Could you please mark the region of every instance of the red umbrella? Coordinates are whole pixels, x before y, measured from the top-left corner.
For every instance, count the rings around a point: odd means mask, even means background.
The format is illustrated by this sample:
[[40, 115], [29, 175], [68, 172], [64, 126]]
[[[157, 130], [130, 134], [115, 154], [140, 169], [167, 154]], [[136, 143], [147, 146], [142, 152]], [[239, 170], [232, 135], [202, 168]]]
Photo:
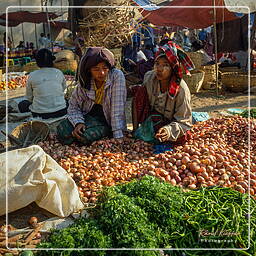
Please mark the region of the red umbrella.
[[[186, 27], [195, 29], [209, 27], [214, 23], [213, 12], [213, 0], [174, 0], [164, 6], [158, 6], [161, 8], [151, 11], [143, 10], [142, 15], [147, 17], [147, 19], [150, 23], [161, 26], [168, 26], [173, 25]], [[225, 7], [224, 0], [215, 0], [215, 6], [224, 7], [222, 8], [216, 8], [216, 23], [233, 20], [239, 18], [233, 13], [228, 11]], [[186, 8], [186, 6], [192, 6], [197, 8]], [[209, 8], [201, 7], [203, 6], [210, 6]], [[170, 8], [174, 6], [176, 8]], [[133, 1], [136, 3], [136, 0]]]
[[[20, 11], [16, 11], [18, 12], [14, 12], [8, 13], [8, 23], [9, 21], [11, 25], [12, 22], [18, 22], [20, 23], [25, 22], [38, 23], [47, 22], [47, 13], [45, 12], [38, 12]], [[56, 14], [51, 12], [48, 12], [48, 15], [49, 19], [54, 19], [60, 16]], [[5, 20], [6, 20], [6, 14], [2, 14], [1, 16], [0, 14], [0, 19]]]

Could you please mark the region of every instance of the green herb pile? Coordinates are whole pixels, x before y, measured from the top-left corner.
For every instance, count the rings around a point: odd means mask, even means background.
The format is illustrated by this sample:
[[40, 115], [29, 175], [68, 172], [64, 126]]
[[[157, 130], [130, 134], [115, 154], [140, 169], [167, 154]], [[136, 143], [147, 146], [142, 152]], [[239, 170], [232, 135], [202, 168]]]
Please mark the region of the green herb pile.
[[61, 72], [65, 75], [70, 75], [75, 76], [75, 72], [71, 70], [67, 69], [68, 70], [64, 70]]
[[243, 117], [248, 118], [249, 116], [249, 112], [250, 114], [250, 118], [256, 118], [256, 109], [250, 109], [249, 111], [247, 110], [243, 111], [240, 115]]
[[[99, 197], [98, 206], [90, 211], [90, 219], [81, 218], [72, 225], [64, 229], [53, 231], [47, 241], [41, 243], [38, 247], [45, 248], [165, 248], [164, 253], [170, 255], [256, 255], [256, 201], [251, 198], [250, 214], [248, 210], [248, 195], [226, 188], [215, 187], [185, 192], [179, 187], [175, 187], [150, 176], [145, 176], [140, 180], [136, 180], [126, 184], [106, 188]], [[62, 256], [90, 255], [151, 256], [163, 255], [160, 251], [150, 250], [115, 250], [66, 251], [62, 251]], [[251, 223], [251, 242], [249, 250], [237, 251], [172, 251], [167, 248], [248, 248], [248, 222], [249, 218]], [[41, 251], [38, 255], [60, 255], [59, 251]]]

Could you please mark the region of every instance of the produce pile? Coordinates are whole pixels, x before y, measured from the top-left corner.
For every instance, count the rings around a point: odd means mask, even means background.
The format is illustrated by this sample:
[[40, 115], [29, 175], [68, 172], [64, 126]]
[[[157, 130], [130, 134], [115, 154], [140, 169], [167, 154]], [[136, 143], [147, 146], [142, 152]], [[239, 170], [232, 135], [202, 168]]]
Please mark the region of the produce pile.
[[28, 75], [21, 75], [23, 76], [18, 76], [14, 78], [9, 79], [7, 83], [7, 81], [0, 81], [0, 91], [6, 90], [7, 88], [10, 89], [14, 89], [22, 87], [25, 87], [26, 86], [27, 78], [28, 80]]
[[[184, 252], [167, 250], [163, 253], [170, 255], [224, 255], [254, 255], [256, 248], [256, 235], [255, 231], [256, 225], [256, 201], [251, 199], [251, 209], [248, 213], [248, 195], [228, 188], [215, 187], [209, 188], [202, 188], [196, 191], [191, 190], [186, 192], [182, 191], [178, 186], [173, 186], [154, 177], [146, 175], [139, 180], [113, 187], [106, 187], [100, 197], [96, 208], [89, 209], [89, 218], [80, 218], [72, 225], [64, 229], [55, 231], [43, 242], [38, 247], [43, 248], [246, 248], [248, 244], [248, 220], [250, 215], [251, 229], [251, 242], [250, 249], [245, 251], [188, 251]], [[108, 255], [112, 256], [122, 255], [145, 256], [164, 255], [158, 251], [120, 251], [116, 250], [84, 251], [62, 251], [62, 256], [75, 255]], [[59, 255], [57, 251], [41, 251], [38, 255]]]
[[[90, 146], [82, 146], [74, 143], [70, 145], [61, 145], [58, 141], [55, 135], [50, 135], [47, 141], [41, 142], [38, 144], [61, 165], [75, 181], [79, 189], [81, 196], [85, 202], [95, 203], [98, 195], [97, 192], [102, 190], [102, 186], [112, 186], [120, 183], [124, 183], [147, 174], [153, 176], [157, 177], [161, 180], [186, 188], [192, 189], [209, 186], [217, 185], [225, 187], [229, 187], [243, 193], [249, 192], [252, 196], [256, 196], [256, 120], [248, 122], [248, 118], [237, 117], [212, 119], [194, 125], [192, 132], [192, 138], [183, 146], [175, 147], [174, 151], [170, 151], [159, 154], [153, 154], [152, 145], [144, 142], [135, 140], [131, 138], [125, 138], [123, 145], [112, 139], [102, 140], [95, 142]], [[250, 130], [250, 161], [249, 163], [248, 136]], [[248, 183], [250, 175], [250, 190]]]
[[[19, 88], [26, 87], [27, 79], [28, 79], [28, 75], [24, 75], [20, 76], [17, 76], [14, 78], [9, 79], [8, 82], [4, 81], [0, 81], [0, 91], [3, 91], [7, 89], [14, 89]], [[74, 77], [72, 74], [66, 74], [65, 77], [66, 81], [73, 81]]]

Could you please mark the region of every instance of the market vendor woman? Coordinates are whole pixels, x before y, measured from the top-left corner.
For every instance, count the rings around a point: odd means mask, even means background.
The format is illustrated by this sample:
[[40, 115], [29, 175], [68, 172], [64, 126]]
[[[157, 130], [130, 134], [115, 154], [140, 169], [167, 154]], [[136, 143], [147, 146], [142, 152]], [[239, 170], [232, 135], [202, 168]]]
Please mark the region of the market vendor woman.
[[169, 41], [168, 43], [160, 47], [156, 55], [154, 66], [154, 70], [147, 72], [144, 78], [143, 85], [142, 87], [136, 87], [134, 100], [133, 101], [133, 122], [134, 130], [137, 130], [139, 124], [144, 123], [147, 118], [151, 115], [151, 118], [154, 124], [155, 137], [161, 142], [183, 143], [187, 140], [192, 124], [192, 115], [190, 103], [191, 97], [189, 89], [182, 77], [182, 73], [181, 64], [182, 64], [186, 73], [193, 69], [193, 64], [189, 58], [181, 48], [176, 44]]
[[93, 47], [88, 49], [86, 53], [82, 57], [79, 65], [78, 76], [78, 85], [74, 91], [69, 101], [68, 114], [68, 118], [58, 125], [58, 137], [61, 142], [65, 144], [69, 144], [76, 140], [81, 142], [84, 144], [89, 144], [94, 141], [108, 136], [112, 137], [112, 136], [120, 142], [124, 135], [123, 133], [126, 129], [125, 109], [126, 97], [126, 87], [124, 74], [119, 70], [115, 68], [115, 61], [114, 56], [108, 49], [100, 47]]

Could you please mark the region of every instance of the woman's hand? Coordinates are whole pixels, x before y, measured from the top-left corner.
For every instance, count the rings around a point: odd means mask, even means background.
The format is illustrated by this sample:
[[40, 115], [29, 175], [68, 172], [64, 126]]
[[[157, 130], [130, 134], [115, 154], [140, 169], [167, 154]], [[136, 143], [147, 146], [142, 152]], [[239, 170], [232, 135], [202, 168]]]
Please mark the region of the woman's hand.
[[169, 138], [169, 134], [167, 130], [167, 129], [162, 127], [162, 128], [159, 129], [155, 136], [158, 140], [159, 139], [160, 142], [163, 142], [168, 140]]
[[75, 128], [72, 133], [73, 137], [76, 137], [77, 139], [81, 139], [81, 137], [86, 128], [85, 124], [81, 123], [80, 123], [76, 125]]

